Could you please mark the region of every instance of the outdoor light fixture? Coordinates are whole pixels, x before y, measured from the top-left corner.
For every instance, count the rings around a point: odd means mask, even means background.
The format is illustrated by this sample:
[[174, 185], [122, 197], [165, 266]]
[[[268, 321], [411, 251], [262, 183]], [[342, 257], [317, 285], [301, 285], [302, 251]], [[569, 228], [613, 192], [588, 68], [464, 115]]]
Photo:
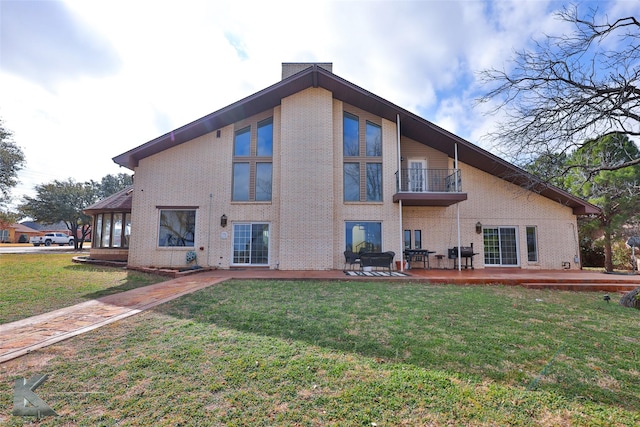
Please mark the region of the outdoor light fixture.
[[220, 219], [220, 223], [221, 227], [226, 227], [227, 225], [227, 216], [224, 214], [223, 214]]
[[475, 229], [477, 234], [481, 234], [482, 232], [482, 226], [481, 222], [478, 221], [475, 226]]

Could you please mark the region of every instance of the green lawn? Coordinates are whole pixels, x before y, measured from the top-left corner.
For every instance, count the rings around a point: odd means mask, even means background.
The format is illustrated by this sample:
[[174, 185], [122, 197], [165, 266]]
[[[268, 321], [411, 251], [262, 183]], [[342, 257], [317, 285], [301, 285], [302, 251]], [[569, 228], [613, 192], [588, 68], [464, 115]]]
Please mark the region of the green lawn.
[[113, 293], [120, 292], [168, 279], [162, 277], [116, 268], [73, 263], [71, 254], [0, 254], [0, 324], [10, 322]]
[[[45, 418], [37, 425], [174, 426], [374, 426], [460, 425], [483, 426], [510, 425], [533, 426], [584, 425], [597, 426], [631, 426], [640, 425], [640, 312], [603, 301], [600, 294], [533, 290], [515, 287], [429, 285], [393, 282], [229, 281], [181, 298], [144, 313], [1, 365], [0, 408], [12, 408], [12, 381], [38, 373], [49, 373], [49, 380], [38, 389], [38, 395], [58, 412], [59, 418]], [[25, 426], [31, 421], [12, 416], [0, 409], [0, 424]]]

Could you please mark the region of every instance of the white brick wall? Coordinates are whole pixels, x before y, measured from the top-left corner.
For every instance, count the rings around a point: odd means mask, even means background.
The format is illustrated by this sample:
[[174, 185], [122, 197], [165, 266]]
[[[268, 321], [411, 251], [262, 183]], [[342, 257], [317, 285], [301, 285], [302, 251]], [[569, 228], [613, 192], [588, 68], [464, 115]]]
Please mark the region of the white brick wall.
[[[227, 268], [231, 265], [232, 247], [232, 224], [239, 222], [268, 222], [270, 226], [270, 267], [285, 269], [341, 269], [344, 263], [345, 221], [381, 221], [383, 231], [383, 250], [396, 251], [396, 261], [401, 257], [403, 229], [422, 229], [423, 246], [445, 255], [448, 247], [457, 246], [456, 207], [404, 207], [402, 227], [399, 220], [399, 204], [392, 202], [397, 166], [396, 124], [370, 115], [334, 99], [329, 91], [312, 87], [282, 100], [281, 106], [240, 123], [222, 128], [218, 138], [215, 131], [142, 160], [135, 173], [129, 264], [136, 266], [184, 266], [186, 252], [194, 248], [157, 248], [159, 206], [197, 206], [195, 248], [199, 265]], [[465, 246], [472, 242], [479, 255], [474, 259], [476, 267], [483, 268], [482, 235], [475, 232], [475, 224], [479, 221], [486, 226], [517, 226], [519, 234], [521, 268], [559, 268], [568, 260], [575, 269], [573, 258], [578, 254], [576, 221], [570, 209], [461, 163], [463, 188], [469, 199], [460, 204], [461, 243]], [[342, 117], [344, 109], [382, 125], [383, 149], [383, 203], [343, 203]], [[234, 130], [245, 124], [273, 116], [274, 141], [273, 168], [273, 201], [259, 203], [231, 202], [232, 174], [232, 157]], [[403, 138], [403, 155], [427, 156], [430, 168], [453, 167], [452, 160], [428, 147]], [[539, 263], [527, 263], [525, 226], [537, 226]], [[219, 226], [222, 213], [227, 215], [230, 224], [225, 228]]]

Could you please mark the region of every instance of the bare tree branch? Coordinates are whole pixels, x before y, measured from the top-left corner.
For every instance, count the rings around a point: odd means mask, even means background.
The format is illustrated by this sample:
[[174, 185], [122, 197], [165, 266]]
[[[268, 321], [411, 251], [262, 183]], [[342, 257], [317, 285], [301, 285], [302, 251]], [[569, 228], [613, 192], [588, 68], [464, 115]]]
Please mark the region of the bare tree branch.
[[[533, 49], [516, 52], [511, 70], [490, 69], [480, 72], [480, 80], [491, 87], [479, 102], [498, 102], [492, 113], [500, 111], [507, 116], [487, 138], [491, 140], [502, 153], [516, 163], [525, 164], [545, 153], [568, 153], [583, 146], [586, 141], [605, 135], [617, 133], [631, 137], [640, 135], [640, 22], [634, 17], [623, 17], [612, 22], [596, 23], [596, 10], [591, 10], [587, 16], [581, 18], [575, 5], [557, 12], [558, 19], [574, 24], [572, 33], [559, 36], [546, 36], [543, 40], [534, 42]], [[602, 166], [600, 170], [613, 170], [636, 165], [638, 160], [619, 164]]]

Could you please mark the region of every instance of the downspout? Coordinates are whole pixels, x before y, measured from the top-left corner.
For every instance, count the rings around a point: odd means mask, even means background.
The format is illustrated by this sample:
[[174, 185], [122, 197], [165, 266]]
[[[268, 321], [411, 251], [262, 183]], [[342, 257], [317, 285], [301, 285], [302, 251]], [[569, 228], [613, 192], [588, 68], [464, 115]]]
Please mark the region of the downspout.
[[[402, 187], [401, 175], [401, 151], [400, 142], [401, 138], [400, 123], [400, 117], [397, 113], [397, 121], [396, 125], [397, 129], [397, 174], [398, 172], [397, 182], [398, 188], [397, 190], [399, 193]], [[403, 214], [402, 216], [403, 207], [402, 198], [399, 201], [399, 219], [400, 259], [400, 271], [404, 272], [404, 259], [403, 224]]]
[[[460, 213], [459, 209], [460, 203], [459, 201], [456, 205], [457, 227], [457, 248], [458, 252], [457, 256], [458, 266], [458, 271], [461, 271], [461, 244], [460, 221]], [[458, 146], [456, 142], [454, 147], [455, 151], [455, 157], [454, 172], [455, 188], [457, 194], [459, 192], [458, 175], [459, 171], [458, 156]]]

